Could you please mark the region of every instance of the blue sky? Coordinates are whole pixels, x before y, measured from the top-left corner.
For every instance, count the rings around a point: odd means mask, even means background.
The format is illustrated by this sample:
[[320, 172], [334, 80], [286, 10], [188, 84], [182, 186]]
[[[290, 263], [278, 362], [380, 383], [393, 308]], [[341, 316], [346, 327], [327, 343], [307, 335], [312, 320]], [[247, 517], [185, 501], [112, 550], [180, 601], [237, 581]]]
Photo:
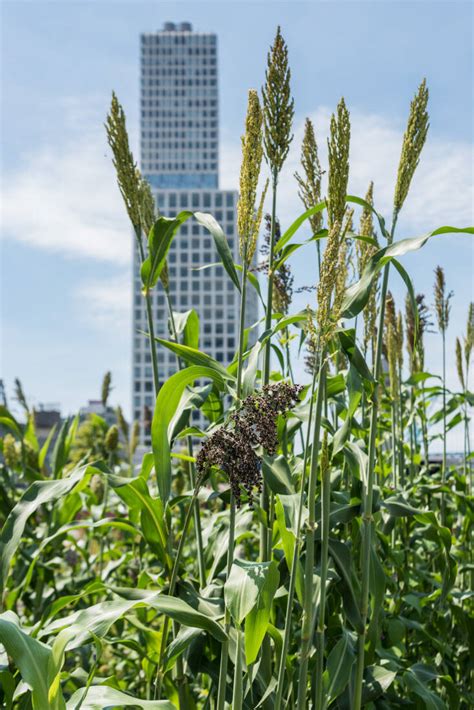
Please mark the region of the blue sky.
[[[160, 28], [164, 20], [190, 20], [197, 30], [214, 30], [219, 37], [221, 145], [221, 186], [235, 188], [239, 165], [239, 138], [243, 125], [247, 89], [262, 85], [267, 51], [278, 23], [288, 43], [296, 111], [293, 150], [283, 177], [279, 212], [284, 227], [299, 211], [292, 174], [297, 167], [302, 124], [306, 115], [313, 117], [323, 156], [330, 114], [343, 94], [351, 112], [353, 131], [350, 190], [362, 195], [371, 177], [375, 180], [376, 205], [389, 217], [399, 151], [409, 103], [422, 77], [428, 77], [431, 125], [427, 147], [399, 226], [398, 238], [420, 234], [443, 224], [472, 225], [473, 78], [472, 73], [472, 4], [467, 2], [182, 2], [17, 2], [2, 2], [2, 187], [3, 199], [1, 268], [2, 290], [1, 372], [10, 394], [14, 376], [20, 376], [33, 403], [60, 403], [64, 412], [73, 411], [98, 394], [103, 373], [111, 368], [115, 387], [112, 400], [130, 406], [130, 346], [129, 297], [131, 237], [116, 188], [102, 124], [113, 88], [126, 108], [132, 139], [137, 155], [138, 85], [138, 33]], [[433, 271], [438, 262], [445, 267], [448, 286], [454, 290], [450, 338], [464, 332], [468, 301], [473, 299], [473, 251], [470, 237], [447, 237], [434, 240], [419, 253], [403, 259], [417, 287], [432, 302]], [[305, 255], [295, 257], [293, 264], [298, 284], [314, 284], [315, 264]], [[437, 335], [427, 340], [428, 366], [439, 370], [440, 352]], [[394, 276], [392, 288], [401, 306], [403, 293]], [[457, 387], [454, 365], [450, 364], [449, 383]], [[300, 296], [294, 309], [306, 305]]]

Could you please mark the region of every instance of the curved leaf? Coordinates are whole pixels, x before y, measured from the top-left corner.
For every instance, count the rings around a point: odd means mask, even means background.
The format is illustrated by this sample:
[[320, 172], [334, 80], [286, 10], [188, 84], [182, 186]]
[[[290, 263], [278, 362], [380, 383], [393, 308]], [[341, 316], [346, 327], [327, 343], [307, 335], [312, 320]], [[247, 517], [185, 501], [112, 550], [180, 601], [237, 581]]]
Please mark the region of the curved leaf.
[[76, 691], [69, 700], [67, 704], [67, 710], [75, 710], [80, 702], [80, 710], [107, 710], [112, 707], [127, 707], [140, 708], [143, 710], [176, 710], [175, 705], [168, 700], [142, 700], [112, 687], [103, 685], [93, 685], [89, 689], [81, 688]]
[[395, 258], [419, 249], [425, 245], [428, 240], [434, 236], [451, 233], [459, 233], [474, 234], [474, 227], [458, 228], [448, 226], [439, 228], [419, 237], [401, 240], [381, 249], [372, 256], [365, 268], [360, 280], [347, 289], [341, 308], [341, 315], [345, 318], [352, 318], [362, 311], [367, 302], [374, 279], [383, 267]]
[[197, 222], [206, 228], [211, 234], [214, 240], [215, 245], [223, 266], [234, 284], [239, 291], [241, 290], [240, 282], [234, 264], [233, 256], [223, 231], [219, 224], [212, 215], [200, 212], [195, 212], [194, 216]]
[[151, 434], [156, 476], [161, 499], [166, 504], [169, 500], [171, 489], [171, 476], [170, 439], [168, 431], [169, 426], [175, 414], [186, 386], [201, 378], [208, 378], [221, 385], [223, 381], [222, 375], [216, 370], [208, 367], [193, 366], [173, 374], [161, 388], [158, 394], [152, 422]]

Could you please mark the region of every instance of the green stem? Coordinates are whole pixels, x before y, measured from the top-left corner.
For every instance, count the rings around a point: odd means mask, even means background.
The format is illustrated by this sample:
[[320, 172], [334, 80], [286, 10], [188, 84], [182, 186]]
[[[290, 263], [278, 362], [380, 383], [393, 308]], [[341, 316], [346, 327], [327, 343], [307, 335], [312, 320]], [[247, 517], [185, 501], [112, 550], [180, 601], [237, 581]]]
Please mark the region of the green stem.
[[[169, 588], [168, 592], [169, 596], [173, 596], [174, 594], [179, 568], [189, 525], [197, 498], [202, 482], [201, 476], [196, 483], [192, 498], [186, 514], [182, 529], [181, 535], [170, 576]], [[169, 626], [169, 617], [165, 616], [163, 627], [159, 659], [157, 669], [157, 673], [155, 689], [155, 699], [160, 699], [163, 676], [162, 670], [167, 641]]]
[[[265, 332], [271, 329], [272, 321], [273, 283], [274, 279], [273, 270], [276, 223], [277, 180], [277, 174], [274, 170], [272, 177], [272, 207], [271, 220], [270, 247], [268, 266], [268, 285], [266, 309], [265, 322]], [[269, 559], [270, 551], [268, 526], [269, 522], [269, 493], [267, 485], [264, 480], [262, 488], [260, 504], [264, 513], [267, 517], [267, 522], [260, 523], [260, 561], [266, 561]], [[262, 385], [268, 385], [270, 377], [271, 349], [271, 339], [269, 336], [265, 346]]]
[[[147, 315], [147, 321], [149, 333], [153, 378], [155, 395], [156, 397], [160, 388], [157, 353], [156, 344], [154, 333], [153, 317], [151, 299], [151, 294], [147, 291], [145, 295]], [[141, 228], [139, 227], [135, 227], [135, 231], [139, 248], [141, 263], [145, 262], [145, 254], [142, 237]]]
[[243, 366], [243, 354], [244, 344], [245, 322], [246, 297], [247, 277], [247, 272], [248, 268], [247, 264], [246, 251], [245, 251], [242, 268], [241, 295], [240, 314], [239, 337], [238, 363], [237, 378], [237, 399], [240, 400], [241, 398]]
[[318, 372], [315, 366], [313, 375], [311, 393], [310, 406], [306, 436], [306, 445], [303, 445], [303, 463], [301, 485], [295, 541], [291, 566], [287, 603], [285, 616], [285, 620], [283, 644], [280, 659], [275, 700], [274, 705], [274, 710], [280, 710], [282, 701], [285, 672], [285, 663], [288, 650], [291, 631], [291, 619], [296, 582], [297, 569], [299, 560], [300, 537], [302, 517], [306, 487], [306, 474], [309, 452], [309, 440], [311, 433], [314, 404], [314, 397], [316, 386]]
[[325, 623], [326, 601], [326, 592], [328, 572], [329, 526], [330, 506], [330, 468], [328, 464], [321, 471], [321, 497], [322, 501], [321, 512], [321, 572], [320, 585], [319, 616], [316, 634], [317, 643], [316, 674], [315, 682], [317, 695], [316, 706], [316, 710], [321, 710], [325, 707], [323, 687], [323, 677], [325, 642]]
[[[196, 498], [194, 505], [194, 522], [196, 538], [199, 578], [201, 588], [205, 587], [206, 583], [206, 569], [204, 557], [200, 511], [199, 503]], [[169, 289], [165, 288], [172, 335], [175, 342], [178, 343], [178, 337]], [[188, 470], [191, 485], [194, 489], [196, 482], [196, 475], [194, 461], [189, 461]], [[194, 459], [192, 436], [187, 436], [187, 442], [188, 454], [190, 458]], [[183, 364], [178, 355], [177, 358], [178, 367], [181, 371]]]
[[[385, 310], [385, 303], [388, 286], [389, 268], [390, 264], [387, 264], [384, 269], [380, 300], [380, 308], [374, 368], [375, 387], [371, 411], [370, 422], [368, 459], [367, 480], [367, 488], [363, 497], [362, 562], [361, 605], [360, 609], [362, 625], [358, 640], [358, 650], [353, 705], [353, 710], [360, 710], [362, 701], [362, 692], [365, 650], [365, 643], [367, 628], [370, 570], [370, 558], [372, 542], [372, 517], [374, 473], [378, 407], [378, 394], [377, 389], [381, 374], [384, 314]], [[392, 239], [394, 229], [393, 225], [392, 230]]]
[[[224, 619], [226, 638], [222, 643], [219, 676], [217, 701], [216, 710], [224, 710], [225, 699], [227, 684], [228, 653], [229, 649], [229, 636], [231, 624], [230, 612], [226, 606]], [[227, 558], [226, 579], [229, 578], [233, 560], [234, 551], [235, 529], [235, 501], [233, 493], [231, 491], [229, 530], [229, 536]]]
[[239, 626], [237, 628], [236, 662], [234, 669], [233, 697], [232, 700], [232, 710], [242, 710], [243, 694], [243, 678], [241, 657], [242, 655], [242, 646], [241, 642], [242, 636], [242, 631]]
[[306, 534], [306, 550], [303, 607], [301, 653], [298, 689], [298, 710], [303, 710], [306, 706], [307, 670], [312, 638], [313, 618], [314, 582], [313, 578], [314, 564], [315, 527], [316, 511], [316, 494], [319, 450], [322, 409], [325, 393], [326, 366], [324, 350], [321, 354], [318, 379], [318, 387], [316, 404], [308, 490], [308, 518]]
[[[447, 471], [447, 448], [446, 444], [447, 426], [446, 397], [446, 335], [444, 327], [442, 330], [442, 346], [443, 368], [443, 449], [442, 472], [441, 480], [443, 489], [446, 483]], [[444, 527], [446, 523], [446, 502], [445, 491], [442, 489], [441, 496], [441, 523]]]

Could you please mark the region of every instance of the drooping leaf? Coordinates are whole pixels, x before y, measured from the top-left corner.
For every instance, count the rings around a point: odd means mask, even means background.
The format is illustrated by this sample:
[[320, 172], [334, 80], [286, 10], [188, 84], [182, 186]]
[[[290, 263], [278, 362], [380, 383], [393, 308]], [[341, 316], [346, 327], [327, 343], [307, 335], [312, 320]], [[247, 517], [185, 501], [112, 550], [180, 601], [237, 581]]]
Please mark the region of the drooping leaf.
[[171, 491], [171, 478], [172, 474], [171, 467], [169, 427], [175, 414], [185, 388], [197, 379], [210, 379], [221, 386], [223, 385], [223, 378], [216, 370], [208, 367], [192, 366], [176, 373], [169, 378], [159, 391], [153, 416], [151, 434], [155, 468], [160, 496], [164, 504], [168, 502]]
[[143, 287], [143, 292], [148, 293], [156, 284], [166, 261], [167, 255], [174, 237], [177, 231], [181, 226], [185, 222], [191, 217], [193, 213], [188, 211], [182, 211], [176, 217], [170, 218], [160, 215], [152, 227], [148, 236], [148, 255], [142, 264], [141, 269], [141, 276]]
[[197, 222], [206, 228], [210, 233], [214, 240], [215, 245], [223, 266], [236, 287], [240, 292], [240, 282], [234, 264], [232, 253], [222, 229], [213, 216], [209, 214], [200, 212], [195, 212], [194, 216]]
[[127, 707], [140, 708], [143, 710], [176, 710], [176, 706], [170, 700], [143, 700], [128, 694], [110, 686], [102, 685], [91, 685], [86, 694], [86, 688], [81, 688], [76, 691], [69, 700], [66, 706], [67, 710], [75, 710], [79, 702], [81, 710], [108, 710], [113, 707]]
[[372, 256], [366, 266], [359, 281], [347, 289], [341, 309], [343, 318], [352, 318], [362, 311], [367, 302], [374, 279], [383, 267], [393, 259], [419, 249], [425, 245], [428, 240], [434, 236], [452, 233], [459, 233], [474, 234], [474, 227], [458, 228], [447, 226], [435, 230], [419, 237], [401, 240], [381, 249]]
[[263, 586], [259, 587], [256, 603], [245, 619], [245, 652], [247, 665], [254, 663], [256, 659], [267, 631], [271, 614], [273, 599], [279, 584], [279, 574], [276, 563], [272, 560], [265, 569]]

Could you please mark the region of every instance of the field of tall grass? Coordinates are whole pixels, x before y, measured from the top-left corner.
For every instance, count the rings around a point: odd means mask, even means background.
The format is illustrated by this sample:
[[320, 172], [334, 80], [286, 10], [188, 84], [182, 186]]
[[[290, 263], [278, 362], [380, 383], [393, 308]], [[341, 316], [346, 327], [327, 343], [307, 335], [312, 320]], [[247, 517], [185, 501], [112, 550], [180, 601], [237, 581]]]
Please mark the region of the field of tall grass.
[[[473, 227], [442, 226], [410, 239], [396, 228], [428, 135], [428, 88], [423, 80], [411, 103], [402, 145], [391, 216], [378, 214], [372, 183], [364, 197], [347, 195], [351, 128], [349, 112], [342, 98], [331, 118], [327, 165], [321, 166], [313, 124], [307, 119], [295, 187], [301, 198], [303, 214], [288, 226], [278, 222], [279, 177], [291, 144], [294, 109], [286, 44], [279, 30], [269, 53], [262, 93], [250, 90], [243, 138], [238, 211], [240, 263], [235, 263], [224, 232], [211, 214], [184, 212], [172, 217], [157, 213], [154, 199], [131, 154], [123, 109], [114, 94], [105, 125], [119, 186], [136, 238], [147, 317], [147, 333], [156, 400], [151, 425], [152, 449], [137, 462], [140, 423], [128, 423], [120, 409], [114, 426], [95, 414], [84, 421], [71, 417], [40, 446], [33, 413], [18, 382], [17, 395], [25, 415], [20, 422], [5, 406], [1, 406], [0, 522], [0, 699], [4, 708], [69, 710], [132, 707], [148, 709], [306, 709], [470, 708], [474, 707], [473, 665], [473, 463], [469, 440], [470, 368], [474, 336], [474, 304], [466, 304], [466, 329], [452, 342], [449, 326], [451, 294], [441, 267], [434, 273], [434, 295], [418, 294], [399, 257], [428, 246], [432, 238], [448, 245], [451, 233], [474, 234]], [[217, 255], [241, 301], [239, 341], [232, 363], [222, 365], [199, 348], [201, 322], [196, 312], [178, 313], [173, 309], [167, 264], [168, 251], [186, 220], [196, 221], [212, 234]], [[314, 285], [307, 310], [293, 313], [290, 257], [299, 249], [313, 266]], [[424, 332], [437, 327], [443, 347], [443, 373], [431, 373], [425, 369]], [[151, 296], [157, 287], [167, 295], [169, 338], [155, 338]], [[464, 456], [455, 464], [447, 457], [446, 436], [456, 426], [463, 430]], [[245, 327], [246, 290], [257, 289], [263, 315], [250, 329]], [[163, 347], [176, 355], [176, 373], [165, 382], [160, 377], [157, 352]], [[446, 362], [455, 357], [460, 384], [454, 392], [446, 387]], [[406, 303], [395, 304], [389, 281], [401, 278], [406, 288]], [[256, 266], [262, 222], [268, 223], [264, 263]], [[297, 358], [312, 376], [308, 385], [293, 381]], [[443, 455], [437, 461], [431, 453], [442, 429]], [[106, 376], [101, 397], [106, 405], [112, 383]], [[310, 224], [311, 239], [299, 239], [299, 227]], [[322, 195], [322, 173], [328, 173], [327, 196]], [[264, 198], [271, 202], [271, 213], [264, 218]]]

